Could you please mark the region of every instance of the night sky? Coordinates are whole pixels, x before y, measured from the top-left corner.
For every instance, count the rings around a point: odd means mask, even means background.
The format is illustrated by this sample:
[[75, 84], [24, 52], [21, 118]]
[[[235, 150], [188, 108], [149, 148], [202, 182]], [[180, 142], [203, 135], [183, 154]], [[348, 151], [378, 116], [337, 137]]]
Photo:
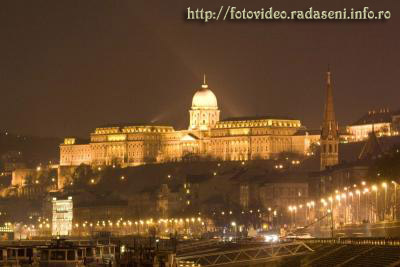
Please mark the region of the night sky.
[[[8, 0], [0, 2], [0, 128], [16, 133], [46, 136], [87, 136], [97, 126], [110, 123], [159, 122], [172, 124], [176, 129], [187, 128], [192, 95], [201, 86], [203, 72], [207, 74], [208, 84], [217, 97], [222, 117], [274, 114], [290, 116], [301, 119], [308, 128], [319, 128], [322, 120], [324, 92], [324, 73], [329, 63], [333, 72], [336, 115], [341, 126], [353, 122], [369, 109], [383, 107], [400, 110], [400, 4], [400, 0], [380, 1], [289, 1], [225, 1], [215, 0], [189, 1], [167, 0], [160, 1], [84, 0], [17, 1]], [[368, 6], [374, 10], [390, 10], [393, 16], [389, 21], [271, 22], [189, 22], [184, 19], [186, 7], [202, 7], [218, 10], [221, 4], [256, 9], [273, 7], [282, 10], [303, 10], [308, 8], [340, 10]]]

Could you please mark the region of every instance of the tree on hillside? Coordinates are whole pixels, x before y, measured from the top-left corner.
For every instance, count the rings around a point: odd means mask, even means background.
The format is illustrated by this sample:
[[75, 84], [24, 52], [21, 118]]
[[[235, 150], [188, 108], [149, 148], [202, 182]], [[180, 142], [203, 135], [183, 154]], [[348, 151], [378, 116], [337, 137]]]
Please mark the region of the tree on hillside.
[[82, 165], [78, 166], [72, 175], [73, 183], [77, 186], [87, 186], [90, 182], [91, 178], [92, 180], [94, 175], [92, 168], [89, 166], [84, 164], [80, 164]]
[[400, 176], [400, 146], [395, 146], [387, 153], [381, 157], [376, 159], [374, 163], [370, 168], [370, 173], [371, 177], [373, 177], [380, 178], [380, 177], [394, 180], [398, 181], [398, 180]]

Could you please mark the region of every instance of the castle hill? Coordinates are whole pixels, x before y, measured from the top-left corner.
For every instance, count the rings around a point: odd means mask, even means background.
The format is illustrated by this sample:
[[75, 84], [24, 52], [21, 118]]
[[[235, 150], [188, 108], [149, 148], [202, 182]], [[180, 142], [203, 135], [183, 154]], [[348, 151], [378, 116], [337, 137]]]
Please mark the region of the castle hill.
[[244, 2], [224, 1], [82, 1], [30, 1], [23, 0], [0, 3], [0, 253], [0, 267], [291, 267], [312, 266], [391, 267], [400, 266], [400, 93], [399, 87], [400, 1], [349, 0], [345, 1], [298, 1], [257, 0]]

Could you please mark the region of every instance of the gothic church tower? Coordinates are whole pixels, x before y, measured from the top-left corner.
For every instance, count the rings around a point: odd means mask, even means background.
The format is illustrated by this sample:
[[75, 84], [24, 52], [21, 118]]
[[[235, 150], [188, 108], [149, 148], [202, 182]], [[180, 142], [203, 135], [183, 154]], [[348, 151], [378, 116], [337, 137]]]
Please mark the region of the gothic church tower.
[[339, 142], [338, 125], [336, 121], [335, 116], [333, 98], [333, 93], [332, 76], [329, 68], [326, 74], [326, 100], [325, 105], [324, 116], [320, 140], [321, 147], [320, 160], [320, 169], [323, 170], [330, 166], [338, 164], [338, 146]]

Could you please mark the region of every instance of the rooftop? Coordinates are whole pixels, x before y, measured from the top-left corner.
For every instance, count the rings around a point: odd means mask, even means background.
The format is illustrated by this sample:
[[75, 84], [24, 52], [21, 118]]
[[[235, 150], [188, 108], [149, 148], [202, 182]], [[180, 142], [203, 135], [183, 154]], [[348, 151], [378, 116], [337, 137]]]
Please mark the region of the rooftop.
[[391, 122], [392, 120], [392, 113], [389, 109], [385, 108], [382, 109], [369, 111], [359, 119], [352, 124], [353, 125], [362, 125], [367, 124], [380, 123]]
[[310, 135], [319, 135], [321, 134], [321, 130], [319, 129], [298, 129], [300, 130], [296, 131], [295, 135], [297, 136]]
[[222, 122], [227, 121], [237, 121], [262, 120], [276, 119], [281, 120], [298, 120], [288, 116], [278, 116], [268, 115], [264, 115], [262, 116], [250, 116], [238, 117], [234, 117], [226, 118], [221, 120]]
[[172, 126], [165, 123], [161, 123], [143, 122], [139, 122], [135, 123], [121, 123], [109, 124], [101, 125], [98, 127], [95, 128], [117, 128], [134, 127], [146, 126], [159, 127], [172, 127]]

